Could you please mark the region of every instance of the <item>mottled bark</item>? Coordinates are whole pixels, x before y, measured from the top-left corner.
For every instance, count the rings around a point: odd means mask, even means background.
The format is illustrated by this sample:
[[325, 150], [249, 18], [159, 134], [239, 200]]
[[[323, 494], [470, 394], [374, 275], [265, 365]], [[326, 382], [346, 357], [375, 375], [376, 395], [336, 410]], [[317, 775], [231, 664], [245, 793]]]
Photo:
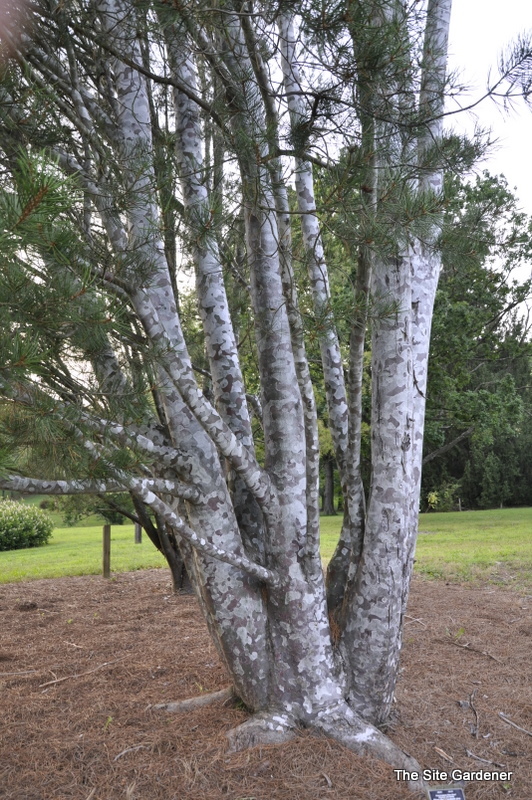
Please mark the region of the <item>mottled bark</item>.
[[[244, 555], [242, 541], [213, 440], [235, 465], [235, 450], [239, 465], [250, 479], [252, 489], [263, 482], [258, 466], [221, 417], [207, 404], [197, 386], [184, 340], [162, 243], [159, 238], [156, 208], [153, 201], [153, 170], [149, 160], [151, 145], [150, 115], [144, 78], [122, 60], [114, 68], [115, 88], [121, 109], [118, 122], [121, 128], [124, 152], [128, 165], [124, 180], [134, 199], [130, 209], [130, 233], [128, 246], [135, 254], [133, 269], [144, 279], [132, 295], [132, 303], [153, 345], [158, 351], [165, 412], [172, 441], [184, 446], [189, 456], [190, 471], [196, 476], [201, 473], [203, 485], [209, 486], [209, 499], [206, 504], [186, 507], [191, 528], [155, 494], [141, 494], [142, 499], [154, 508], [170, 526], [195, 547], [189, 571], [213, 634], [235, 680], [237, 691], [251, 707], [262, 707], [267, 703], [269, 685], [267, 647], [262, 597], [257, 590], [256, 579], [248, 577], [240, 568], [246, 564], [263, 579], [272, 573], [259, 566], [255, 567]], [[110, 2], [105, 4], [104, 24], [114, 37], [114, 45], [118, 52], [127, 45], [129, 55], [139, 64], [141, 60], [135, 35], [135, 21], [128, 6]], [[231, 564], [218, 560], [227, 556]]]
[[[176, 134], [176, 147], [184, 207], [187, 216], [189, 243], [196, 269], [196, 292], [205, 335], [206, 352], [213, 384], [215, 403], [222, 417], [240, 442], [253, 454], [254, 448], [244, 382], [240, 368], [235, 337], [224, 282], [223, 272], [216, 235], [216, 211], [209, 196], [204, 177], [205, 166], [202, 148], [203, 133], [198, 106], [188, 96], [176, 88], [174, 94], [177, 127]], [[262, 517], [258, 503], [240, 476], [233, 474], [231, 483], [234, 507], [240, 530], [248, 548], [259, 557], [263, 558], [262, 529]], [[180, 83], [189, 86], [192, 92], [197, 93], [197, 83], [189, 38], [168, 26], [165, 30], [170, 66]]]
[[329, 611], [339, 625], [343, 628], [342, 607], [345, 597], [356, 575], [362, 550], [366, 520], [366, 495], [363, 483], [361, 458], [363, 407], [362, 409], [366, 335], [371, 294], [371, 284], [374, 255], [374, 233], [377, 193], [377, 174], [375, 130], [375, 121], [373, 116], [374, 88], [368, 79], [369, 72], [365, 67], [366, 54], [363, 46], [355, 40], [354, 49], [360, 75], [358, 90], [361, 107], [360, 119], [361, 129], [361, 160], [359, 192], [360, 196], [360, 234], [354, 291], [354, 310], [350, 334], [348, 381], [348, 433], [344, 498], [344, 518], [337, 547], [327, 567], [327, 592]]
[[[298, 153], [295, 159], [295, 187], [301, 220], [302, 234], [320, 344], [330, 427], [342, 486], [346, 486], [345, 466], [348, 432], [348, 411], [341, 352], [332, 311], [329, 279], [316, 205], [312, 164]], [[309, 108], [302, 89], [296, 50], [296, 38], [293, 17], [282, 13], [279, 18], [280, 39], [284, 82], [291, 122], [293, 138], [297, 139], [296, 131], [309, 123]], [[312, 131], [307, 131], [307, 136], [311, 135]]]
[[174, 495], [188, 500], [193, 503], [206, 502], [207, 498], [195, 489], [180, 482], [164, 479], [144, 479], [127, 477], [123, 482], [111, 479], [102, 481], [76, 480], [67, 481], [61, 480], [40, 480], [13, 475], [0, 478], [0, 488], [25, 494], [43, 494], [62, 495], [107, 493], [128, 491], [143, 492], [157, 491]]
[[191, 591], [191, 585], [180, 549], [175, 536], [169, 535], [163, 520], [154, 515], [158, 525], [153, 523], [146, 506], [135, 494], [131, 493], [132, 499], [139, 522], [153, 544], [165, 556], [171, 572], [174, 592], [185, 591]]
[[[413, 366], [414, 391], [413, 396], [414, 421], [413, 442], [413, 464], [415, 487], [413, 492], [412, 517], [417, 520], [423, 456], [423, 441], [431, 327], [435, 297], [441, 269], [441, 255], [437, 247], [441, 224], [441, 214], [434, 219], [431, 230], [417, 245], [420, 257], [412, 290]], [[441, 196], [443, 192], [443, 169], [425, 168], [424, 161], [428, 151], [438, 147], [442, 140], [448, 40], [452, 0], [429, 0], [423, 52], [423, 75], [419, 102], [421, 115], [424, 125], [419, 139], [420, 179], [420, 190], [430, 195]], [[409, 543], [410, 556], [407, 568], [407, 581], [411, 575], [416, 534]], [[405, 591], [404, 603], [406, 607], [407, 595]]]
[[[350, 696], [355, 708], [366, 718], [379, 722], [386, 720], [390, 711], [397, 679], [403, 620], [412, 569], [418, 517], [422, 438], [430, 324], [438, 270], [434, 238], [425, 247], [411, 238], [405, 242], [398, 241], [397, 254], [393, 260], [378, 257], [373, 269], [371, 292], [375, 312], [381, 316], [373, 322], [372, 351], [372, 462], [371, 485], [361, 556], [354, 578], [345, 599], [345, 626], [342, 639], [350, 664]], [[429, 121], [428, 135], [437, 142], [440, 135], [446, 48], [450, 3], [429, 3], [425, 47], [425, 71], [422, 76], [421, 114], [436, 114], [437, 120]], [[399, 128], [394, 132], [389, 120], [386, 126], [406, 159], [411, 158], [411, 142]], [[427, 189], [426, 174], [418, 182], [410, 181], [409, 190]], [[427, 138], [421, 137], [420, 154], [427, 145]], [[390, 158], [389, 152], [380, 157], [381, 166]], [[438, 178], [433, 175], [434, 188], [441, 188]], [[403, 98], [398, 103], [399, 111], [406, 106]]]
[[[243, 147], [239, 155], [251, 289], [262, 392], [263, 425], [267, 445], [265, 465], [275, 490], [275, 507], [266, 524], [266, 554], [269, 564], [281, 575], [281, 588], [273, 587], [268, 591], [273, 683], [278, 689], [284, 710], [302, 719], [311, 718], [320, 709], [339, 699], [341, 691], [334, 673], [334, 662], [328, 627], [323, 580], [321, 575], [306, 579], [301, 564], [306, 548], [306, 497], [305, 430], [302, 405], [291, 343], [291, 333], [284, 299], [278, 243], [279, 235], [269, 173], [261, 164], [260, 154], [252, 148]], [[253, 71], [246, 69], [246, 49], [237, 20], [229, 16], [226, 26], [228, 52], [226, 63], [241, 93], [241, 102], [248, 112], [235, 115], [233, 122], [235, 140], [253, 142], [264, 127], [256, 85], [248, 78]]]
[[[352, 591], [346, 599], [346, 619], [343, 637], [351, 667], [351, 698], [367, 719], [382, 721], [387, 717], [393, 700], [401, 637], [405, 555], [405, 544], [411, 537], [410, 499], [412, 495], [412, 355], [410, 309], [411, 282], [410, 261], [398, 258], [394, 263], [376, 263], [373, 275], [372, 292], [375, 299], [380, 298], [382, 318], [374, 323], [372, 343], [372, 466], [371, 485], [363, 547]], [[397, 299], [398, 309], [392, 312], [386, 306], [392, 296]]]

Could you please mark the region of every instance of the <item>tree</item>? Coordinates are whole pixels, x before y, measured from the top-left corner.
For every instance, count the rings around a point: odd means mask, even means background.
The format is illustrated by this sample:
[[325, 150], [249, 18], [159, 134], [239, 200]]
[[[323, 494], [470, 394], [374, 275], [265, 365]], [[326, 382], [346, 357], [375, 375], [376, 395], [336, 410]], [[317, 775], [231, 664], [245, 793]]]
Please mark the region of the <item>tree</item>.
[[[442, 242], [443, 267], [435, 304], [427, 410], [427, 432], [424, 451], [424, 493], [435, 490], [445, 493], [445, 487], [455, 487], [455, 503], [459, 496], [467, 507], [523, 502], [522, 493], [516, 489], [523, 466], [511, 441], [523, 443], [527, 428], [525, 417], [530, 381], [530, 345], [526, 306], [530, 297], [532, 280], [518, 282], [513, 273], [515, 266], [522, 267], [531, 261], [530, 239], [531, 221], [518, 207], [517, 201], [502, 178], [485, 173], [474, 181], [460, 183], [449, 176]], [[484, 487], [485, 480], [491, 483], [491, 488]], [[512, 449], [516, 458], [509, 459]]]
[[318, 420], [318, 429], [320, 448], [320, 461], [322, 473], [324, 474], [323, 487], [320, 491], [322, 496], [322, 506], [321, 510], [324, 515], [336, 515], [335, 502], [335, 472], [334, 449], [330, 432], [321, 420]]
[[[2, 246], [10, 261], [3, 277], [4, 364], [0, 378], [1, 393], [17, 425], [25, 424], [34, 454], [56, 450], [57, 458], [35, 458], [20, 475], [4, 475], [0, 487], [49, 493], [129, 491], [177, 543], [213, 637], [239, 695], [254, 715], [231, 735], [235, 745], [287, 737], [298, 724], [315, 727], [359, 752], [370, 752], [400, 768], [416, 767], [378, 728], [390, 715], [398, 672], [400, 642], [416, 540], [430, 325], [438, 277], [444, 163], [457, 169], [470, 162], [472, 149], [453, 137], [443, 138], [442, 123], [450, 0], [430, 0], [423, 12], [395, 0], [367, 0], [325, 5], [281, 3], [134, 2], [130, 0], [38, 1], [31, 26], [2, 78], [0, 122], [4, 191], [13, 213]], [[316, 406], [305, 336], [307, 304], [319, 347], [331, 436], [343, 494], [344, 517], [340, 542], [324, 582], [319, 549], [319, 446]], [[322, 229], [347, 206], [354, 212], [347, 283], [353, 298], [348, 342], [341, 341], [334, 316]], [[361, 473], [362, 385], [366, 329], [371, 322], [371, 486], [367, 502]], [[179, 263], [193, 264], [203, 343], [190, 336], [179, 294]], [[330, 204], [317, 208], [313, 169], [325, 170], [331, 179]], [[241, 326], [242, 292], [249, 300], [254, 342]], [[264, 460], [256, 453], [251, 408], [260, 422]], [[293, 258], [292, 233], [299, 227], [303, 262]], [[247, 357], [254, 362], [261, 388], [258, 399], [253, 375], [243, 373]], [[292, 180], [298, 208], [290, 203]], [[50, 216], [53, 198], [61, 206]]]

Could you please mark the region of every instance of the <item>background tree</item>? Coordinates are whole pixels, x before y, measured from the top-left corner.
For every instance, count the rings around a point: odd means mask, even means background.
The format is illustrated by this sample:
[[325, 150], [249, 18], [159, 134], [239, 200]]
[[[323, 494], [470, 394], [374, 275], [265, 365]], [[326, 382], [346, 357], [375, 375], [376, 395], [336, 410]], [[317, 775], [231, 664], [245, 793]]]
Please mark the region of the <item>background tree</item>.
[[510, 490], [519, 484], [524, 465], [518, 455], [525, 433], [530, 381], [530, 344], [525, 302], [530, 299], [531, 281], [517, 282], [514, 271], [516, 266], [523, 266], [531, 261], [530, 242], [531, 221], [518, 207], [504, 180], [485, 174], [472, 183], [461, 183], [449, 180], [445, 227], [443, 231], [443, 269], [436, 298], [431, 354], [424, 464], [424, 493], [435, 490], [443, 496], [446, 487], [454, 487], [454, 495], [447, 500], [452, 508], [460, 498], [467, 507], [525, 503], [523, 492]]
[[321, 512], [325, 515], [336, 515], [335, 500], [335, 476], [336, 466], [334, 458], [334, 451], [332, 439], [330, 431], [320, 419], [318, 422], [318, 432], [320, 448], [321, 481], [320, 482], [323, 487], [321, 491], [322, 499], [322, 503]]

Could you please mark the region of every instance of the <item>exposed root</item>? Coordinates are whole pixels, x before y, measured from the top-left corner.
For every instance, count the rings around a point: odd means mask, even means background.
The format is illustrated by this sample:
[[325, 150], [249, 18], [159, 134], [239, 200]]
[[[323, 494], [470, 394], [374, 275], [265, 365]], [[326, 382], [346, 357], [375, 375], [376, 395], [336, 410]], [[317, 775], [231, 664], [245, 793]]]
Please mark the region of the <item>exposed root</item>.
[[[398, 747], [393, 741], [372, 725], [366, 722], [361, 718], [345, 703], [341, 703], [338, 707], [321, 712], [312, 725], [333, 739], [359, 755], [373, 756], [397, 769], [405, 770], [411, 773], [416, 771], [420, 777], [423, 771], [417, 761]], [[425, 794], [428, 785], [421, 779], [408, 781], [408, 786], [413, 792]]]
[[[307, 720], [304, 724], [319, 731], [343, 745], [358, 755], [375, 757], [395, 768], [422, 775], [422, 770], [417, 761], [399, 748], [395, 743], [380, 731], [357, 715], [345, 701], [336, 706], [322, 711], [311, 721]], [[297, 733], [297, 722], [286, 714], [271, 712], [263, 712], [257, 714], [227, 734], [229, 741], [229, 752], [234, 752], [266, 744], [281, 744], [295, 737]], [[413, 792], [424, 794], [427, 786], [421, 778], [408, 781], [408, 786]]]
[[187, 712], [219, 702], [226, 702], [234, 698], [233, 686], [218, 691], [189, 698], [181, 701], [159, 704], [152, 706], [153, 710], [164, 710], [168, 712], [179, 713]]
[[296, 733], [293, 721], [287, 715], [272, 713], [258, 713], [241, 725], [228, 732], [227, 736], [229, 740], [229, 752], [235, 752], [253, 747], [262, 744], [280, 744], [286, 742], [295, 737]]

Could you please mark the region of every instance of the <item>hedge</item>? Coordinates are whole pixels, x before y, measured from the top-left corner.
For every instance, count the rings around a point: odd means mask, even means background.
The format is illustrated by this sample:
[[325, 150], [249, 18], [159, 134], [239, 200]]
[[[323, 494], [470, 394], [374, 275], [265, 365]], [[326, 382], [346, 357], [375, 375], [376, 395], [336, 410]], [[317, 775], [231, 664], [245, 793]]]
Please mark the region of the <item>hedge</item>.
[[0, 500], [0, 551], [12, 550], [40, 546], [48, 543], [54, 527], [54, 523], [47, 513], [36, 507], [9, 500]]

